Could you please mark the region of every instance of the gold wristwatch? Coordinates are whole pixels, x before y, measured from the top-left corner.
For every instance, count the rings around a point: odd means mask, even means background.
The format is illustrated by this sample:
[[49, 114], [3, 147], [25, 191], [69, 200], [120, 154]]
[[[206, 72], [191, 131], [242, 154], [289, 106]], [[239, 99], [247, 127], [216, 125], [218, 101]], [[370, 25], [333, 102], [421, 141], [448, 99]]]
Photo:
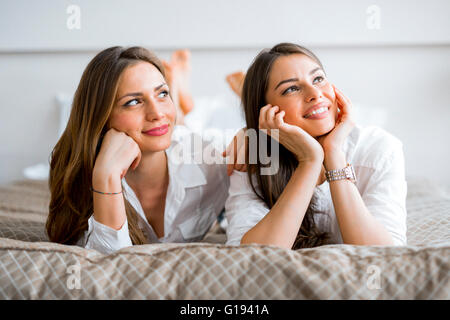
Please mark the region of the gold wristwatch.
[[347, 164], [346, 168], [327, 171], [325, 173], [326, 178], [328, 182], [345, 179], [347, 179], [354, 183], [356, 183], [356, 176], [352, 165], [351, 164]]

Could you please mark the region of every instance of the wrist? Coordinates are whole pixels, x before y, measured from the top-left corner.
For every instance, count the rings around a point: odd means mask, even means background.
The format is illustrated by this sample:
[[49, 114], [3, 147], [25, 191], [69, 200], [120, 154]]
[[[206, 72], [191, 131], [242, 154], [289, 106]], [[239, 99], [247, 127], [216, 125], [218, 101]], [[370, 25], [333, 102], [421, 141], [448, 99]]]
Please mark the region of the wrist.
[[329, 151], [325, 153], [324, 164], [326, 170], [328, 171], [333, 170], [340, 169], [344, 168], [347, 164], [346, 160], [345, 155], [341, 150], [335, 150], [333, 151]]
[[322, 170], [323, 160], [317, 159], [315, 160], [309, 160], [299, 161], [298, 166], [297, 164], [297, 169], [303, 169], [307, 168], [309, 170], [315, 170], [319, 172]]
[[300, 153], [295, 154], [296, 157], [299, 163], [311, 164], [316, 163], [322, 164], [324, 160], [325, 155], [323, 149], [319, 147], [315, 152], [311, 152], [310, 154]]
[[105, 192], [116, 192], [121, 189], [121, 183], [120, 176], [117, 174], [110, 172], [95, 170], [93, 171], [92, 184], [92, 188], [96, 190], [99, 190]]

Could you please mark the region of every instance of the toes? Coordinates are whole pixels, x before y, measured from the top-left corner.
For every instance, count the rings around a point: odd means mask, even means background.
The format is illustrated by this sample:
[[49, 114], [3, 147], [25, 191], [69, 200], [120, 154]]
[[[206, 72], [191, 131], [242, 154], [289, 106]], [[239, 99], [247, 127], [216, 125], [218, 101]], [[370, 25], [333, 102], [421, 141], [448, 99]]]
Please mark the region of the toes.
[[187, 67], [190, 65], [190, 60], [191, 54], [189, 50], [185, 49], [181, 50], [179, 50], [175, 51], [172, 55], [172, 61], [177, 64]]

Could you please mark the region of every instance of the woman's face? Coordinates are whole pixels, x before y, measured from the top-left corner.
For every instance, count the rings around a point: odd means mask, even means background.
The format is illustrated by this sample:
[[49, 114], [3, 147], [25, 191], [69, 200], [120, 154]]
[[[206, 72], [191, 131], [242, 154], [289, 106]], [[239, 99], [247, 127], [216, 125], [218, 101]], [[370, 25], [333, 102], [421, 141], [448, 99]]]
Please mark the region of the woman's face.
[[[316, 62], [305, 54], [293, 54], [279, 57], [274, 63], [270, 72], [268, 88], [266, 94], [266, 99], [267, 103], [280, 108], [280, 111], [285, 111], [284, 121], [289, 124], [298, 126], [314, 137], [320, 136], [329, 132], [334, 128], [337, 117], [337, 103], [333, 87], [327, 80], [324, 72]], [[316, 114], [312, 114], [313, 110]]]
[[127, 67], [120, 76], [117, 93], [112, 113], [108, 122], [109, 127], [125, 133], [136, 141], [139, 146], [142, 153], [162, 151], [168, 148], [171, 142], [171, 137], [175, 123], [176, 111], [172, 100], [169, 94], [169, 88], [163, 76], [157, 68], [151, 64], [146, 62], [137, 62], [139, 63]]

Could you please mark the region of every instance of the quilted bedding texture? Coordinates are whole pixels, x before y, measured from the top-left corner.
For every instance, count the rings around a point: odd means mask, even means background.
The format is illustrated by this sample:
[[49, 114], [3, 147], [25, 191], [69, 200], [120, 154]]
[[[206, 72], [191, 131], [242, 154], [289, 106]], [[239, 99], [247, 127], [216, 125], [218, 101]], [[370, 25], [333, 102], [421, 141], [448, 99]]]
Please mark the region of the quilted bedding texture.
[[408, 213], [408, 245], [403, 247], [376, 246], [328, 245], [322, 247], [292, 251], [271, 246], [247, 245], [236, 247], [224, 245], [225, 235], [216, 223], [202, 242], [185, 244], [151, 244], [126, 248], [109, 255], [75, 246], [68, 246], [48, 242], [44, 229], [49, 197], [46, 181], [20, 181], [0, 187], [0, 299], [450, 299], [450, 197], [446, 191], [426, 180], [413, 180], [408, 183], [407, 209]]

